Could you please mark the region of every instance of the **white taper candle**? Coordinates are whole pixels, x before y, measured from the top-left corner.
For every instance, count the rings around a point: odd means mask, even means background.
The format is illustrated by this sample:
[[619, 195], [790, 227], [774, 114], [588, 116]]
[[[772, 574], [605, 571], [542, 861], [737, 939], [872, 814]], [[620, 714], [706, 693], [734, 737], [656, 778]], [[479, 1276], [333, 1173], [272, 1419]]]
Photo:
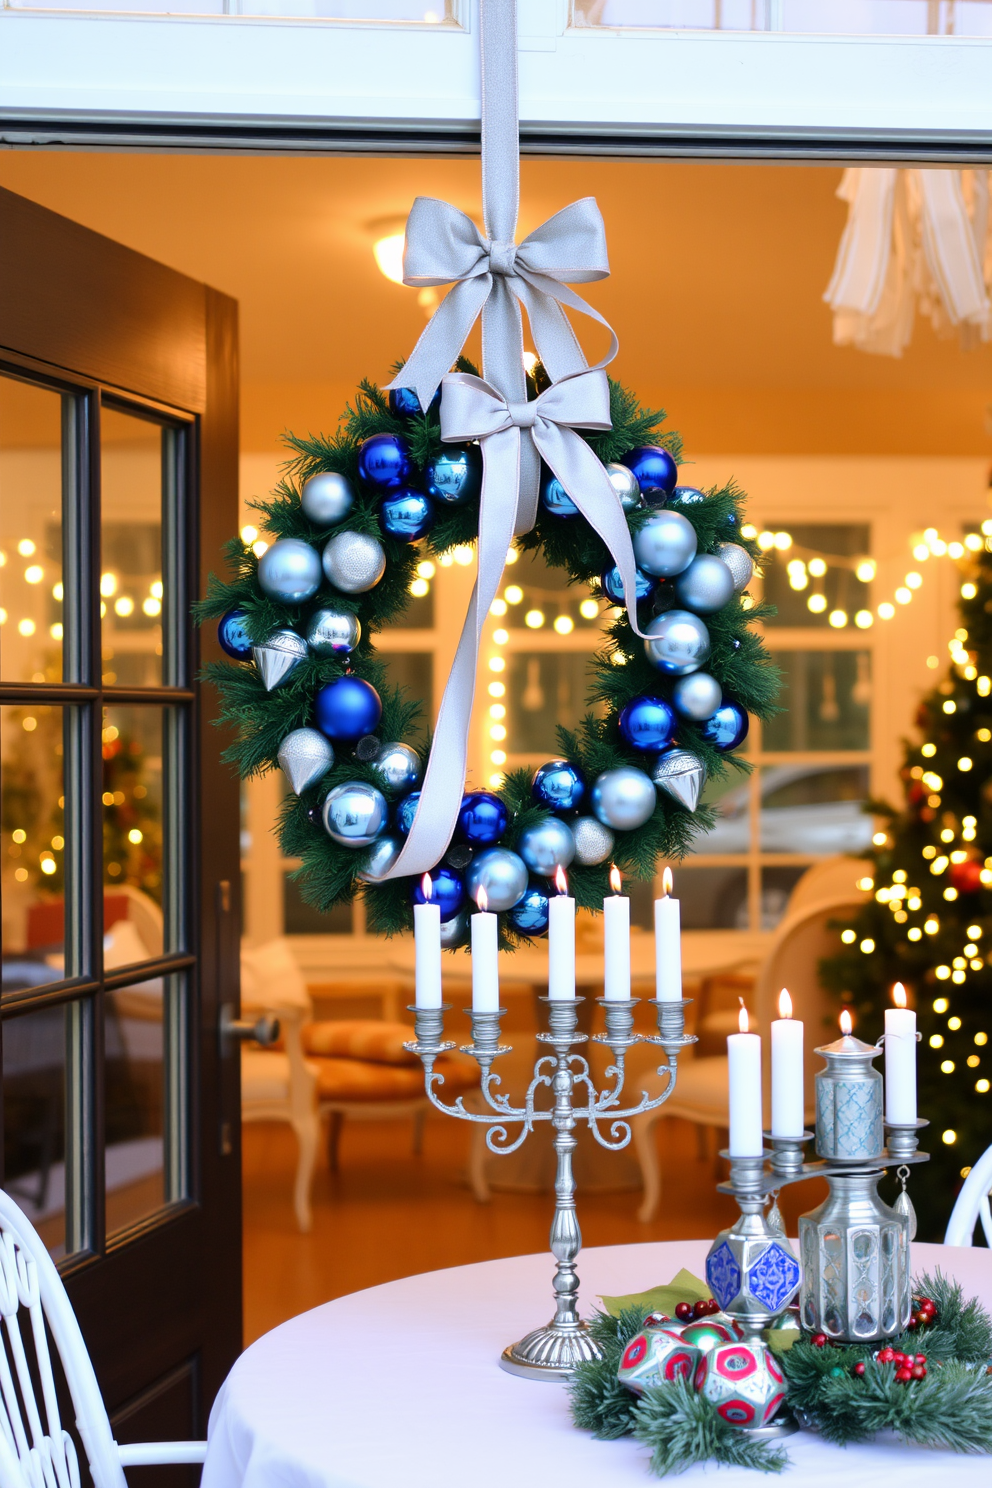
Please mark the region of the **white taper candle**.
[[804, 1023], [792, 1017], [792, 1001], [787, 989], [782, 989], [779, 1000], [780, 1018], [771, 1022], [771, 1129], [773, 1137], [799, 1139], [804, 1129]]
[[472, 999], [473, 1012], [496, 1012], [499, 1007], [498, 946], [498, 922], [496, 914], [487, 912], [487, 898], [484, 887], [478, 889], [479, 912], [471, 915]]
[[611, 1001], [628, 1001], [631, 995], [630, 944], [630, 899], [621, 894], [621, 875], [614, 865], [611, 869], [610, 879], [613, 893], [604, 899], [604, 997]]
[[894, 1124], [913, 1124], [917, 1118], [917, 1042], [916, 1015], [914, 1010], [908, 1008], [905, 987], [897, 982], [892, 991], [896, 1006], [885, 1010], [885, 1120]]
[[425, 874], [422, 881], [422, 887], [426, 902], [414, 904], [415, 954], [415, 1003], [418, 1008], [439, 1008], [442, 1004], [440, 906], [432, 901], [433, 886], [429, 874]]
[[663, 895], [654, 902], [656, 977], [656, 998], [661, 1001], [681, 1001], [682, 995], [680, 924], [680, 902], [671, 895], [673, 883], [671, 869], [665, 868], [663, 876]]
[[556, 873], [557, 894], [549, 900], [549, 967], [548, 990], [549, 998], [553, 1000], [575, 1000], [575, 900], [567, 894], [567, 882], [563, 870], [559, 867]]
[[729, 1149], [732, 1157], [759, 1157], [763, 1151], [761, 1071], [761, 1037], [748, 1031], [748, 1014], [742, 1002], [739, 1022], [741, 1032], [728, 1036], [729, 1083]]

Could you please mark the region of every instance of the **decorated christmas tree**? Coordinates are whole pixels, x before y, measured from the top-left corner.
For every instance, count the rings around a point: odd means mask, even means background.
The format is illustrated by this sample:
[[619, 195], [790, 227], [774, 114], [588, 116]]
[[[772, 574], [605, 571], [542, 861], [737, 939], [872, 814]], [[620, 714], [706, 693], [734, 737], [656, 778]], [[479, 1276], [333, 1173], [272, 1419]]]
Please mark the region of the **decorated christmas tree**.
[[914, 1169], [911, 1183], [923, 1240], [941, 1240], [963, 1173], [989, 1143], [992, 1060], [988, 1039], [992, 1016], [992, 729], [992, 553], [992, 522], [985, 522], [982, 535], [969, 533], [959, 601], [960, 623], [950, 644], [951, 663], [945, 678], [922, 700], [915, 719], [916, 739], [907, 741], [901, 775], [905, 800], [899, 808], [873, 801], [870, 809], [881, 820], [861, 883], [872, 894], [856, 918], [843, 928], [844, 951], [821, 967], [825, 983], [851, 1005], [865, 1029], [879, 1028], [895, 982], [903, 982], [916, 1008], [921, 1039], [919, 1054], [919, 1111], [931, 1124], [920, 1145], [931, 1152], [931, 1162]]

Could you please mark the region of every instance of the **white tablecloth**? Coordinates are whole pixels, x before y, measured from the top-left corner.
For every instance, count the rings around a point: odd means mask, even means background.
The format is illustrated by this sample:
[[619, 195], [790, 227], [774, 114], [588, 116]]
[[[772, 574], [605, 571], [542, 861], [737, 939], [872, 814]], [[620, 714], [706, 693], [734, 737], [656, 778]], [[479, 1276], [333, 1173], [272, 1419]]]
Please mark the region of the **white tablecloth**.
[[[552, 1483], [584, 1488], [650, 1483], [645, 1450], [630, 1439], [600, 1443], [571, 1426], [564, 1386], [512, 1377], [497, 1366], [501, 1349], [550, 1316], [552, 1261], [546, 1252], [423, 1274], [343, 1297], [293, 1319], [256, 1341], [236, 1363], [212, 1410], [202, 1488], [529, 1488]], [[888, 1479], [902, 1488], [932, 1488], [950, 1473], [957, 1488], [992, 1481], [991, 1460], [909, 1448], [889, 1441], [839, 1450], [802, 1431], [785, 1440], [793, 1465], [790, 1481], [827, 1488], [876, 1488]], [[594, 1310], [597, 1293], [624, 1294], [669, 1280], [683, 1265], [701, 1275], [708, 1242], [692, 1241], [593, 1248], [579, 1256], [584, 1311]], [[914, 1247], [914, 1271], [940, 1267], [992, 1306], [992, 1254], [988, 1251], [920, 1245]], [[721, 1484], [760, 1482], [752, 1472], [709, 1467]], [[703, 1479], [708, 1470], [694, 1467], [679, 1482]]]

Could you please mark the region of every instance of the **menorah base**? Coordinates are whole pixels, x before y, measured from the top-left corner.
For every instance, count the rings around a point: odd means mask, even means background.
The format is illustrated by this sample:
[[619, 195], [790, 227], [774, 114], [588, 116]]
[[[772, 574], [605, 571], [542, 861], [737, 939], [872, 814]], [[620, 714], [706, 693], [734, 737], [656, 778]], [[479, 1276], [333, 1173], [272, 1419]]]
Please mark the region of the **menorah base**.
[[529, 1379], [556, 1381], [567, 1380], [580, 1363], [599, 1361], [602, 1356], [601, 1349], [590, 1336], [587, 1324], [580, 1321], [577, 1325], [563, 1326], [552, 1323], [533, 1331], [518, 1342], [507, 1347], [500, 1358], [500, 1366], [509, 1373]]

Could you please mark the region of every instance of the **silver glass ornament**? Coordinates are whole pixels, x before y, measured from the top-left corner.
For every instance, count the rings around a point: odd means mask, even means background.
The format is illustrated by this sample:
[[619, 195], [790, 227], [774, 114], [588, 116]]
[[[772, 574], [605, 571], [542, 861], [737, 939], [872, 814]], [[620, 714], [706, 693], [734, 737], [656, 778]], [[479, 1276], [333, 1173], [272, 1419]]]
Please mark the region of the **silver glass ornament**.
[[552, 877], [558, 867], [567, 868], [575, 857], [575, 841], [569, 826], [557, 817], [550, 817], [526, 829], [521, 835], [518, 845], [520, 855], [529, 868], [545, 877]]
[[695, 811], [706, 779], [706, 769], [703, 761], [690, 751], [676, 747], [660, 753], [651, 772], [651, 778], [655, 786], [664, 790], [689, 811]]
[[373, 588], [382, 578], [386, 565], [385, 553], [379, 541], [373, 536], [352, 531], [336, 533], [323, 548], [322, 562], [325, 575], [334, 586], [345, 593], [361, 593]]
[[705, 721], [720, 707], [722, 700], [722, 688], [715, 678], [706, 672], [698, 671], [678, 679], [672, 690], [672, 702], [677, 712], [684, 717], [696, 721]]
[[594, 866], [606, 861], [612, 854], [615, 843], [614, 835], [609, 828], [592, 816], [582, 816], [570, 824], [575, 845], [575, 861], [582, 866]]
[[307, 643], [292, 629], [281, 629], [272, 633], [265, 642], [252, 648], [253, 658], [266, 690], [270, 691], [284, 683], [308, 654]]
[[632, 830], [644, 824], [654, 812], [657, 802], [655, 786], [644, 772], [634, 767], [623, 766], [600, 774], [594, 783], [591, 794], [591, 805], [596, 818], [606, 826], [619, 830]]
[[619, 497], [624, 511], [634, 510], [641, 505], [641, 492], [637, 478], [628, 467], [616, 462], [610, 462], [605, 467], [611, 485]]
[[277, 540], [262, 554], [258, 566], [258, 578], [260, 586], [267, 595], [284, 603], [301, 603], [312, 597], [320, 587], [321, 571], [319, 555], [309, 543], [290, 538]]
[[523, 896], [527, 889], [529, 878], [527, 866], [518, 854], [507, 849], [494, 847], [479, 853], [473, 858], [465, 873], [465, 883], [468, 894], [477, 904], [479, 888], [485, 888], [488, 911], [496, 913], [511, 909]]
[[351, 510], [355, 499], [353, 488], [345, 476], [336, 472], [324, 472], [310, 477], [304, 484], [301, 495], [301, 506], [304, 513], [318, 527], [327, 527], [342, 521]]
[[350, 847], [362, 847], [370, 845], [383, 829], [388, 818], [388, 808], [385, 798], [379, 790], [364, 782], [348, 782], [331, 789], [323, 804], [322, 815], [324, 828], [333, 840]]
[[632, 536], [636, 565], [643, 571], [654, 576], [671, 577], [682, 573], [696, 556], [697, 540], [695, 529], [685, 516], [678, 512], [663, 509], [655, 512]]
[[422, 772], [422, 762], [418, 754], [410, 747], [402, 743], [386, 743], [381, 746], [374, 763], [375, 770], [389, 787], [398, 792], [408, 792], [414, 790], [421, 780]]
[[278, 762], [288, 779], [292, 790], [297, 795], [324, 775], [334, 763], [334, 751], [328, 739], [315, 729], [305, 727], [293, 731], [284, 738], [278, 750]]
[[735, 591], [740, 592], [746, 588], [754, 574], [754, 563], [749, 553], [741, 545], [730, 542], [723, 542], [716, 545], [716, 554], [731, 572]]
[[734, 592], [733, 576], [728, 566], [712, 554], [698, 554], [675, 581], [675, 592], [678, 602], [686, 608], [700, 614], [714, 613], [728, 603]]
[[675, 609], [656, 617], [645, 629], [649, 638], [644, 643], [647, 656], [652, 664], [670, 675], [685, 676], [698, 670], [709, 658], [711, 647], [709, 633], [703, 619], [684, 610]]
[[384, 834], [375, 839], [365, 867], [356, 874], [363, 883], [379, 883], [396, 861], [403, 846], [401, 839]]
[[470, 929], [468, 912], [463, 909], [449, 919], [440, 923], [440, 937], [442, 948], [449, 948], [453, 949], [467, 943]]
[[356, 615], [343, 611], [322, 607], [313, 614], [308, 624], [307, 641], [311, 649], [319, 656], [349, 655], [355, 648], [361, 639], [361, 625]]

